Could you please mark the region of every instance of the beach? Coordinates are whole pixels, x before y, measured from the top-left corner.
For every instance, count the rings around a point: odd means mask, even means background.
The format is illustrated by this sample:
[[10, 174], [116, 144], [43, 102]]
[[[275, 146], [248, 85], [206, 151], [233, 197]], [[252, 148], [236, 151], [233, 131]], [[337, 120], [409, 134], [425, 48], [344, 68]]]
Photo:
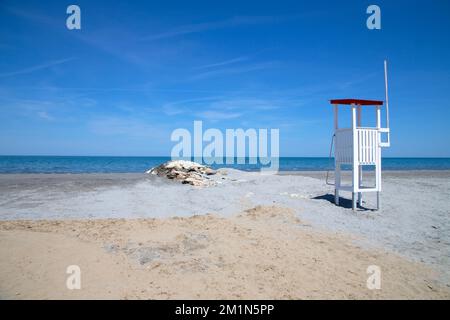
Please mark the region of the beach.
[[[349, 194], [343, 193], [340, 207], [334, 205], [333, 186], [325, 184], [326, 172], [287, 172], [271, 175], [222, 168], [213, 178], [217, 185], [209, 187], [195, 187], [140, 173], [44, 174], [0, 174], [0, 297], [18, 299], [97, 298], [138, 299], [381, 299], [448, 299], [450, 294], [450, 222], [448, 218], [450, 187], [450, 171], [383, 171], [382, 209], [375, 212], [375, 196], [370, 194], [363, 198], [363, 207], [354, 212], [350, 208]], [[79, 265], [82, 273], [82, 290], [66, 289], [67, 265]], [[371, 290], [367, 287], [368, 266], [379, 266], [382, 276], [381, 289]]]

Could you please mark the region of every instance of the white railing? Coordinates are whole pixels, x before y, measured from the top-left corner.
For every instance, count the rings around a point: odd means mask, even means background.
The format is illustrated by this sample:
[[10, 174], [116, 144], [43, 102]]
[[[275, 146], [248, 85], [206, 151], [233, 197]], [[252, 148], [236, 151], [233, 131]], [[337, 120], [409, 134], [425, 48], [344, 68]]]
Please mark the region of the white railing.
[[[357, 142], [357, 156], [358, 164], [363, 165], [375, 165], [378, 160], [379, 148], [378, 150], [379, 143], [380, 131], [376, 128], [356, 128]], [[351, 128], [347, 128], [345, 129], [339, 129], [336, 131], [335, 150], [336, 162], [343, 164], [353, 164], [353, 132]]]
[[356, 130], [358, 145], [358, 160], [359, 164], [364, 165], [375, 165], [377, 162], [378, 156], [379, 136], [380, 134], [378, 129], [366, 128], [357, 128]]
[[340, 163], [349, 164], [353, 163], [353, 141], [352, 128], [346, 129], [338, 129], [335, 134], [336, 134], [335, 139], [335, 150], [336, 162]]

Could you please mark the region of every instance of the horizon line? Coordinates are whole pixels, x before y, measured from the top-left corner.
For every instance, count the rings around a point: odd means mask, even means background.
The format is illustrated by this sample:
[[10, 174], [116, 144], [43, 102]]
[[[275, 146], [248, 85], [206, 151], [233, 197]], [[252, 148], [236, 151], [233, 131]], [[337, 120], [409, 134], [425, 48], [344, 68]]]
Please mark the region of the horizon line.
[[[25, 155], [17, 154], [0, 154], [0, 157], [106, 157], [129, 158], [171, 158], [171, 156], [139, 155], [63, 155], [45, 154], [41, 155], [37, 154], [29, 154]], [[382, 159], [393, 159], [397, 158], [408, 159], [450, 159], [450, 156], [389, 156], [385, 157], [382, 157]], [[280, 156], [277, 158], [331, 158], [328, 156]], [[246, 156], [247, 157], [222, 157], [223, 159], [230, 158], [244, 158], [246, 159], [251, 158]], [[189, 158], [193, 159], [196, 157], [192, 156]], [[267, 158], [276, 158], [274, 157], [264, 157]], [[259, 158], [261, 157], [250, 157], [252, 158]], [[181, 156], [178, 160], [183, 159]], [[205, 157], [208, 158], [215, 158], [213, 157]]]

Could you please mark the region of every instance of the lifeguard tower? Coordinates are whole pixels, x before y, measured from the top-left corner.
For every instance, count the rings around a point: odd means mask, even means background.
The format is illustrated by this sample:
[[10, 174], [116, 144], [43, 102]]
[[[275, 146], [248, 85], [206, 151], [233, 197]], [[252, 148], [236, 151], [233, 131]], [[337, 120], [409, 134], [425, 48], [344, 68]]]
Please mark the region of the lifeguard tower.
[[[377, 198], [377, 209], [380, 209], [381, 175], [381, 148], [390, 146], [389, 112], [387, 74], [387, 61], [384, 62], [385, 76], [386, 114], [386, 128], [381, 128], [381, 109], [384, 103], [378, 100], [348, 99], [336, 99], [329, 101], [334, 107], [334, 139], [335, 146], [334, 150], [335, 168], [335, 203], [339, 206], [339, 191], [347, 191], [352, 193], [352, 209], [355, 210], [357, 205], [356, 194], [358, 197], [358, 205], [362, 206], [362, 193], [369, 192], [376, 192]], [[338, 120], [339, 106], [351, 106], [351, 128], [340, 128]], [[363, 127], [361, 118], [362, 114], [362, 107], [370, 107], [375, 109], [376, 124], [375, 127]], [[363, 184], [363, 166], [374, 166], [375, 170], [375, 185], [367, 186]], [[352, 165], [352, 181], [350, 185], [345, 185], [341, 184], [341, 165]], [[383, 133], [387, 135], [387, 140], [383, 143], [381, 137]]]

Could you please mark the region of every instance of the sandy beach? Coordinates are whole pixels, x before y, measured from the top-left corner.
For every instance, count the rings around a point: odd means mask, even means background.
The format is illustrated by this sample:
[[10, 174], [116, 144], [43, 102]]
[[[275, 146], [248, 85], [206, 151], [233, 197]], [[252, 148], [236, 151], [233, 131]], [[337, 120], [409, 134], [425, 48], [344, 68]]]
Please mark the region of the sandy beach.
[[[450, 298], [450, 222], [448, 218], [450, 187], [450, 171], [412, 171], [383, 173], [382, 211], [373, 211], [375, 199], [369, 195], [364, 199], [363, 207], [353, 213], [346, 193], [342, 194], [341, 207], [333, 205], [333, 187], [325, 184], [325, 172], [293, 172], [267, 176], [256, 173], [226, 170], [215, 177], [217, 185], [205, 188], [194, 187], [143, 174], [0, 174], [0, 297], [17, 299], [98, 298], [139, 299], [340, 299], [446, 299]], [[82, 290], [66, 289], [67, 265], [79, 265], [82, 273]], [[377, 265], [382, 273], [381, 290], [367, 289], [367, 267]]]

